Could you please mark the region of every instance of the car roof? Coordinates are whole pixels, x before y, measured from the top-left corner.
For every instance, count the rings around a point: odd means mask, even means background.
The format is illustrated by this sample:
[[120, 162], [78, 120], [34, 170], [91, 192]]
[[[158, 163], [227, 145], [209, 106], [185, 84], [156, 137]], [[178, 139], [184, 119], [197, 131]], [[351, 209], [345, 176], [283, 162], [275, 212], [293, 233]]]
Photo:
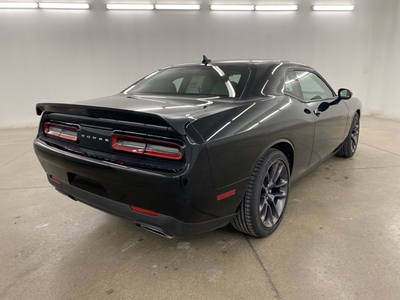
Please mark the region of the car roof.
[[[253, 66], [260, 66], [267, 67], [273, 65], [278, 65], [280, 64], [288, 66], [298, 66], [309, 67], [305, 65], [300, 63], [282, 60], [264, 59], [245, 59], [243, 60], [220, 60], [212, 61], [207, 65], [214, 66], [222, 65], [227, 66], [240, 66], [244, 67]], [[165, 68], [178, 67], [191, 67], [196, 66], [203, 65], [203, 63], [182, 63], [184, 64], [179, 64], [170, 66]]]

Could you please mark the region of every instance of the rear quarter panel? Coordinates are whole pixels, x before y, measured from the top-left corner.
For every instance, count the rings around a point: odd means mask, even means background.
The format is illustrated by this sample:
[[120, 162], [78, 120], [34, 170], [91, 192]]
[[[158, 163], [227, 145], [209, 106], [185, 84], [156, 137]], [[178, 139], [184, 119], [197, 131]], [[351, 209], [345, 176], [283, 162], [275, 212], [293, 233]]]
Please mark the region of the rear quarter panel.
[[[225, 116], [224, 120], [215, 121], [211, 119], [205, 118], [193, 123], [196, 129], [206, 139], [213, 184], [217, 189], [246, 180], [250, 177], [257, 161], [264, 152], [275, 144], [284, 141], [289, 143], [293, 146], [294, 154], [292, 175], [295, 176], [307, 170], [310, 160], [315, 127], [313, 115], [304, 113], [303, 103], [285, 96], [266, 99], [259, 99], [249, 103], [243, 110], [244, 112], [238, 116]], [[212, 134], [203, 130], [203, 128], [209, 128], [213, 122], [220, 125], [215, 127]]]

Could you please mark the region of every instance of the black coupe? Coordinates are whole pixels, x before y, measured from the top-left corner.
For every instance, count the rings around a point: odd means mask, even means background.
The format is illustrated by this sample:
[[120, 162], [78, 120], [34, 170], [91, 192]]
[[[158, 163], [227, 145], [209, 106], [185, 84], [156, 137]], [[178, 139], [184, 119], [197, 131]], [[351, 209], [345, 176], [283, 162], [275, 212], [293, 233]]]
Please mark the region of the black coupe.
[[41, 119], [37, 137], [34, 142], [35, 152], [51, 183], [59, 192], [93, 207], [131, 221], [151, 231], [167, 237], [197, 234], [225, 226], [230, 223], [241, 232], [258, 237], [264, 237], [272, 233], [281, 222], [288, 199], [290, 183], [332, 155], [350, 157], [354, 155], [358, 144], [361, 104], [348, 89], [339, 89], [337, 94], [318, 72], [307, 66], [296, 63], [272, 60], [211, 61], [205, 57], [202, 63], [186, 64], [163, 68], [145, 77], [115, 96], [80, 102], [75, 104], [37, 103], [36, 110]]

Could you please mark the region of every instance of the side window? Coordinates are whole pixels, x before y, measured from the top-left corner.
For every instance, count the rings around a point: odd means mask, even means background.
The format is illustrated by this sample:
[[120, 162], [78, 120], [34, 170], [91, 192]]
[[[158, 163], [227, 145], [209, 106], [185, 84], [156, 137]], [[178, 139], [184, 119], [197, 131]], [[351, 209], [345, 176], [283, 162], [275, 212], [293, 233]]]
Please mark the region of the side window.
[[240, 72], [239, 74], [231, 74], [229, 77], [229, 81], [234, 82], [237, 84], [239, 83], [241, 76]]
[[180, 78], [178, 78], [173, 81], [173, 83], [175, 86], [177, 91], [179, 91], [181, 85], [184, 78], [182, 77]]
[[237, 88], [238, 84], [239, 83], [241, 78], [241, 74], [240, 73], [238, 74], [232, 74], [229, 76], [229, 80], [234, 91], [236, 93]]
[[329, 87], [316, 75], [307, 71], [295, 71], [296, 75], [302, 91], [304, 100], [317, 100], [331, 98], [333, 97], [333, 94]]
[[290, 70], [286, 72], [285, 77], [284, 90], [285, 94], [291, 95], [300, 99], [303, 100], [303, 96], [302, 93], [298, 80], [294, 71]]

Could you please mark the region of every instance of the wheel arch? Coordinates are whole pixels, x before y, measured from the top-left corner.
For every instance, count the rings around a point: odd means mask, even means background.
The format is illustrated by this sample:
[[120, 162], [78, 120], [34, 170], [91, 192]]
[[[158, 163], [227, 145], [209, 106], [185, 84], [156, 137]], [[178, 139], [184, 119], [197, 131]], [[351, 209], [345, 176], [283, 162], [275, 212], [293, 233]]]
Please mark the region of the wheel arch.
[[[255, 162], [256, 165], [257, 162], [267, 150], [274, 148], [282, 152], [286, 157], [289, 163], [290, 174], [292, 174], [294, 162], [294, 147], [292, 143], [287, 139], [279, 139], [271, 143], [266, 147], [263, 150], [259, 155]], [[255, 165], [254, 165], [252, 169], [253, 171], [255, 166]]]
[[[259, 155], [256, 160], [253, 166], [252, 167], [251, 171], [252, 173], [255, 168], [257, 164], [257, 163], [266, 152], [270, 149], [275, 149], [280, 151], [284, 154], [287, 159], [289, 163], [289, 171], [291, 175], [292, 173], [294, 161], [294, 147], [292, 143], [288, 140], [286, 139], [279, 139], [274, 142], [267, 145]], [[242, 202], [240, 202], [237, 207], [235, 211], [237, 212], [239, 209]], [[250, 181], [250, 176], [249, 179]]]
[[[283, 158], [290, 154], [291, 146], [288, 142], [277, 142], [267, 149], [258, 160], [253, 172], [244, 198], [241, 202], [236, 211], [237, 213], [231, 223], [238, 231], [257, 237], [265, 237], [274, 232], [279, 225], [284, 214], [289, 193], [290, 177], [290, 172], [287, 168], [282, 166], [287, 164]], [[272, 167], [278, 164], [283, 167]], [[274, 197], [279, 194], [278, 198]]]
[[274, 143], [275, 144], [270, 145], [267, 150], [273, 148], [278, 150], [282, 152], [286, 157], [289, 163], [290, 173], [291, 174], [293, 169], [294, 157], [294, 148], [291, 142], [287, 140], [279, 140]]

